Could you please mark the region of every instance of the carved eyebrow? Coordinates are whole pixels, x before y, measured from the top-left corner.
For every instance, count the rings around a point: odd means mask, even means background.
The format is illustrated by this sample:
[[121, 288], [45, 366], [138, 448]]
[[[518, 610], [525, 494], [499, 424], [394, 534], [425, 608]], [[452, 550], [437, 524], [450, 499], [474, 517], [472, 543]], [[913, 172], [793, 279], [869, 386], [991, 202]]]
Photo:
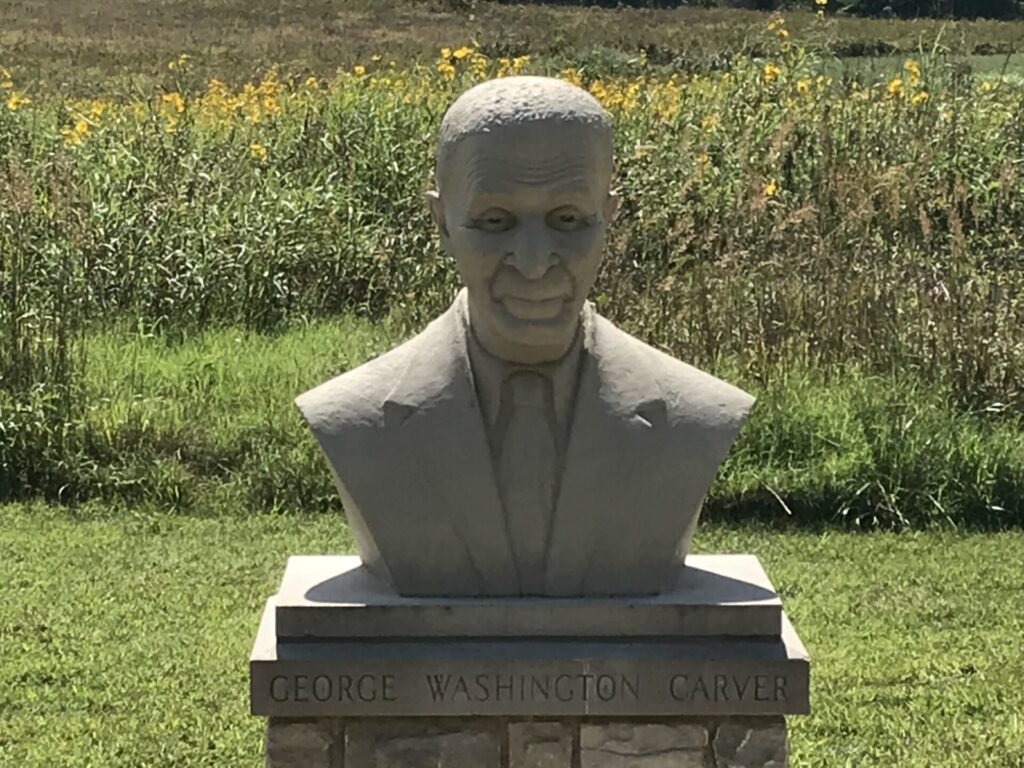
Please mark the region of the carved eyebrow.
[[535, 187], [546, 188], [544, 197], [552, 203], [560, 205], [569, 203], [585, 207], [593, 204], [594, 189], [585, 177], [567, 178], [563, 177], [549, 181], [543, 180], [523, 180], [519, 178], [506, 178], [497, 183], [476, 184], [471, 179], [467, 184], [467, 191], [472, 202], [470, 206], [481, 211], [481, 206], [495, 205], [502, 206], [514, 203], [517, 191], [523, 187]]
[[584, 186], [588, 175], [588, 164], [575, 158], [563, 158], [553, 163], [537, 163], [531, 164], [511, 163], [489, 158], [476, 160], [470, 164], [467, 173], [467, 182], [472, 187], [483, 179], [509, 179], [512, 183], [530, 186], [548, 185], [554, 182], [563, 182], [563, 186], [569, 184]]
[[[584, 215], [592, 215], [593, 202], [590, 194], [586, 187], [576, 184], [565, 184], [551, 190], [550, 194], [545, 196], [544, 207], [553, 211], [566, 206], [571, 206], [577, 209]], [[467, 213], [470, 218], [477, 218], [494, 208], [507, 209], [517, 207], [514, 190], [510, 189], [493, 189], [472, 197]]]

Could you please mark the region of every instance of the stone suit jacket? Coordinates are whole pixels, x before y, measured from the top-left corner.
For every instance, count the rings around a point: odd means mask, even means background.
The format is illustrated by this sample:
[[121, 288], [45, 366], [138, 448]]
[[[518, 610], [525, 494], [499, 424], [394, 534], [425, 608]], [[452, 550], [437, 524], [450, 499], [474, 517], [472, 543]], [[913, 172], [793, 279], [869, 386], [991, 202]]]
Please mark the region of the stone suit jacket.
[[[390, 351], [299, 396], [295, 401], [330, 463], [363, 564], [404, 595], [519, 595], [518, 578], [466, 346], [463, 290], [452, 307], [418, 335]], [[706, 493], [754, 399], [741, 390], [666, 355], [619, 330], [587, 305], [587, 334], [565, 460], [548, 543], [544, 593], [553, 596], [652, 594], [672, 580], [686, 553]]]

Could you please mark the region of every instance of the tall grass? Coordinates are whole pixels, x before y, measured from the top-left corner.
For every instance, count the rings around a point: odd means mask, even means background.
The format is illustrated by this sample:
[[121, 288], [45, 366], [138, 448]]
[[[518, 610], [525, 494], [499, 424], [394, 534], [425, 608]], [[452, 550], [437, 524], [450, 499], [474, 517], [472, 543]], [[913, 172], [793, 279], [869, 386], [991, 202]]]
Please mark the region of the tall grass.
[[[83, 369], [73, 339], [114, 319], [171, 339], [219, 325], [274, 332], [308, 320], [350, 312], [369, 318], [399, 315], [411, 329], [442, 308], [456, 287], [453, 270], [436, 246], [421, 195], [430, 182], [434, 130], [452, 97], [478, 79], [519, 71], [560, 75], [592, 90], [614, 114], [618, 157], [617, 182], [624, 201], [594, 297], [600, 309], [627, 329], [684, 359], [755, 382], [789, 370], [812, 371], [826, 383], [852, 375], [897, 377], [938, 394], [928, 401], [998, 419], [1021, 409], [1024, 361], [1024, 86], [1010, 80], [980, 81], [938, 57], [912, 61], [879, 83], [831, 80], [832, 62], [802, 50], [777, 20], [761, 33], [767, 59], [737, 58], [710, 75], [672, 72], [636, 56], [628, 76], [559, 67], [543, 58], [491, 59], [471, 46], [445, 52], [430, 69], [395, 70], [382, 59], [325, 79], [281, 80], [275, 70], [239, 91], [215, 81], [190, 92], [186, 57], [173, 62], [167, 88], [151, 100], [61, 101], [42, 95], [0, 110], [0, 426], [0, 476], [9, 494], [66, 485], [68, 453], [60, 437], [81, 421]], [[971, 500], [999, 508], [976, 485]], [[921, 497], [911, 508], [946, 509]], [[884, 492], [863, 509], [883, 508]]]
[[[87, 97], [122, 90], [134, 92], [166, 79], [166, 62], [184, 50], [196, 57], [187, 81], [202, 86], [210, 75], [238, 84], [276, 63], [290, 71], [326, 73], [367, 61], [375, 51], [400, 62], [431, 63], [440, 47], [474, 39], [492, 57], [531, 53], [570, 65], [596, 67], [605, 76], [616, 62], [628, 63], [642, 49], [653, 62], [688, 68], [719, 66], [738, 55], [767, 55], [771, 49], [757, 36], [765, 21], [765, 13], [693, 3], [672, 9], [512, 3], [496, 0], [466, 0], [455, 7], [438, 0], [190, 0], [62, 0], [58, 2], [0, 2], [1, 58], [30, 87]], [[787, 5], [786, 17], [794, 35], [840, 57], [915, 55], [938, 39], [940, 49], [959, 56], [1007, 54], [1024, 52], [1024, 24], [977, 19], [869, 19], [838, 12], [846, 3], [827, 2], [827, 17], [816, 18], [814, 1]]]

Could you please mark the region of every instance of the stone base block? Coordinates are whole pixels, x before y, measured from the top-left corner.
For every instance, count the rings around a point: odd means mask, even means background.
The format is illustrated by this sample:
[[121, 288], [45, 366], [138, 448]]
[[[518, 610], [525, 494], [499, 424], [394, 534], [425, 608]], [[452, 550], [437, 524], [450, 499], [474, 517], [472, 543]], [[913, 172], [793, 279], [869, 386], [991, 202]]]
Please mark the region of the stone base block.
[[277, 768], [281, 766], [302, 766], [306, 768], [343, 768], [345, 747], [344, 742], [345, 727], [343, 721], [329, 718], [311, 719], [268, 718], [265, 741], [265, 768]]
[[367, 768], [435, 768], [439, 766], [479, 766], [483, 768], [499, 768], [501, 764], [502, 734], [499, 724], [482, 721], [461, 723], [451, 720], [422, 720], [405, 719], [393, 721], [381, 720], [351, 722], [344, 727], [345, 761], [347, 766], [363, 766]]
[[655, 721], [635, 719], [567, 718], [555, 720], [518, 720], [506, 718], [268, 718], [265, 768], [786, 768], [788, 759], [785, 718], [771, 717], [693, 718], [672, 718]]

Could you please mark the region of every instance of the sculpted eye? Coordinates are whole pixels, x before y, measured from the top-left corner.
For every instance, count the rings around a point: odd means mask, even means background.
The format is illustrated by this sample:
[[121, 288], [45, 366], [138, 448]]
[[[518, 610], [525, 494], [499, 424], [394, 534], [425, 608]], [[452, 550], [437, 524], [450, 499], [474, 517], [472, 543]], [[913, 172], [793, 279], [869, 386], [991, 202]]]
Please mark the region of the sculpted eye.
[[491, 232], [497, 232], [504, 231], [511, 228], [515, 222], [514, 216], [509, 212], [503, 209], [497, 208], [493, 208], [486, 211], [473, 219], [473, 227]]
[[558, 208], [551, 212], [548, 216], [548, 224], [553, 228], [564, 231], [571, 231], [580, 229], [589, 225], [590, 219], [574, 206], [569, 205]]

